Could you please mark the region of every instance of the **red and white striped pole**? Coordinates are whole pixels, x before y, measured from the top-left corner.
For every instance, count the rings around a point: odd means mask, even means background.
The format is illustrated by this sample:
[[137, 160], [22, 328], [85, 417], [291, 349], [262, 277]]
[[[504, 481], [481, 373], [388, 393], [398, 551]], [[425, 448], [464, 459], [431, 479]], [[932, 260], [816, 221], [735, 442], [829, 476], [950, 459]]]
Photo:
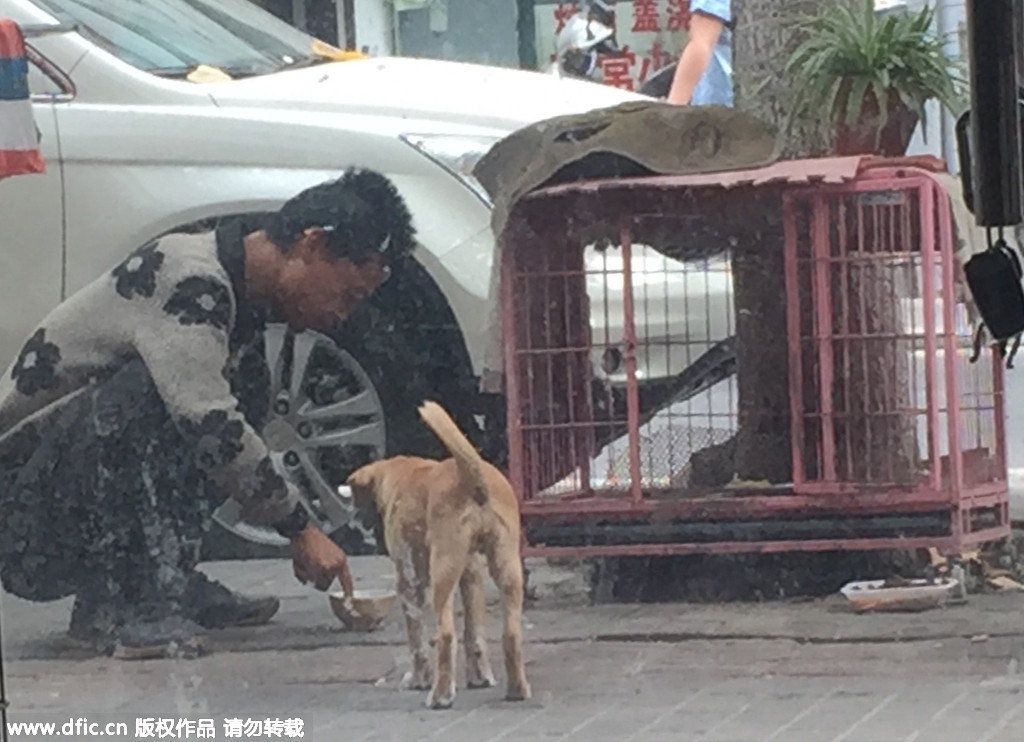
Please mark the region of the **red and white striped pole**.
[[22, 30], [11, 20], [0, 17], [0, 179], [12, 176], [43, 172], [45, 165], [39, 149], [39, 135], [33, 118], [28, 87], [28, 67]]

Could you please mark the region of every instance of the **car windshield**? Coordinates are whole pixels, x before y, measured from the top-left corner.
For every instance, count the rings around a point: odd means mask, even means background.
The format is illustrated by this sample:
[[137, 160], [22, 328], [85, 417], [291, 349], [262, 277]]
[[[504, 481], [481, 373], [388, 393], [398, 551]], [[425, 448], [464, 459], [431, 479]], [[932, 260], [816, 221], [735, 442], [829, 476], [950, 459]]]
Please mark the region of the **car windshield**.
[[62, 21], [75, 23], [82, 32], [127, 63], [155, 74], [184, 74], [201, 64], [220, 68], [235, 75], [256, 75], [271, 72], [310, 55], [312, 38], [245, 0], [218, 0], [214, 3], [203, 0], [39, 0], [40, 4]]

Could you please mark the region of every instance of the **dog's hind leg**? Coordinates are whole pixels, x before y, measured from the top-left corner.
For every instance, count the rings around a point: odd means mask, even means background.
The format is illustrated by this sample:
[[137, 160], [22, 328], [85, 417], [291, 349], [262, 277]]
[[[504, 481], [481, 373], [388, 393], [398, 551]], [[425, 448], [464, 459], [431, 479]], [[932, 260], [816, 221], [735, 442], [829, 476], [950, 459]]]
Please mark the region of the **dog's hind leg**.
[[400, 687], [404, 690], [428, 690], [431, 686], [431, 668], [427, 644], [424, 638], [423, 622], [426, 617], [426, 593], [429, 581], [426, 566], [426, 555], [420, 556], [419, 560], [412, 553], [406, 553], [395, 560], [397, 576], [397, 587], [405, 619], [408, 645], [410, 650], [412, 666], [402, 679]]
[[486, 616], [486, 599], [483, 566], [479, 555], [472, 555], [460, 580], [460, 590], [465, 614], [464, 643], [467, 660], [467, 687], [472, 688], [481, 688], [494, 687], [496, 683], [488, 657], [486, 640], [483, 629]]
[[[454, 590], [465, 568], [469, 550], [467, 544], [447, 544], [443, 550], [432, 548], [430, 559], [431, 583], [433, 603], [436, 616], [436, 662], [434, 684], [427, 700], [427, 707], [434, 709], [446, 709], [452, 706], [456, 694], [455, 673], [455, 663], [457, 648], [454, 617]], [[460, 554], [456, 559], [453, 554]]]
[[500, 544], [489, 555], [489, 564], [492, 577], [502, 592], [504, 611], [503, 648], [505, 668], [507, 677], [506, 699], [513, 702], [531, 698], [531, 689], [526, 677], [522, 646], [522, 616], [524, 587], [523, 583], [522, 564], [518, 554], [517, 544], [513, 542], [503, 549]]

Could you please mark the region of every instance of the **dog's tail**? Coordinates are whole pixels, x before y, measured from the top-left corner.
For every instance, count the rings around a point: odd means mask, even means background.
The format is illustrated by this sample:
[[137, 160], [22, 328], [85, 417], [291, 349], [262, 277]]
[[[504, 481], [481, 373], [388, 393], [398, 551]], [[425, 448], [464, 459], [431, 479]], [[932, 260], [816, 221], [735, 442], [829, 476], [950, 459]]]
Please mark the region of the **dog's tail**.
[[434, 401], [425, 401], [418, 409], [420, 417], [442, 442], [454, 458], [460, 475], [469, 486], [474, 500], [481, 505], [488, 505], [489, 498], [483, 470], [485, 462], [483, 458], [445, 410]]

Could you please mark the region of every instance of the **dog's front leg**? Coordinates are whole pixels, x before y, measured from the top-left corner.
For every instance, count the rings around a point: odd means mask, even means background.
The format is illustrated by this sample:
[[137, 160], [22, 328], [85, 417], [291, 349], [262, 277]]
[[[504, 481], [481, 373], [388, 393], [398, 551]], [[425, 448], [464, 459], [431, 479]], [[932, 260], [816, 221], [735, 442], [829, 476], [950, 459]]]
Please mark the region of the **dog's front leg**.
[[475, 554], [470, 560], [460, 580], [460, 589], [465, 613], [464, 642], [467, 660], [467, 686], [472, 689], [494, 687], [496, 682], [488, 657], [486, 640], [483, 629], [486, 616], [486, 598], [482, 559]]
[[423, 623], [425, 616], [426, 591], [429, 577], [416, 569], [414, 561], [411, 555], [395, 560], [398, 589], [406, 624], [407, 640], [410, 651], [412, 666], [402, 679], [400, 686], [403, 690], [428, 690], [431, 686], [431, 668], [427, 645], [424, 636]]

